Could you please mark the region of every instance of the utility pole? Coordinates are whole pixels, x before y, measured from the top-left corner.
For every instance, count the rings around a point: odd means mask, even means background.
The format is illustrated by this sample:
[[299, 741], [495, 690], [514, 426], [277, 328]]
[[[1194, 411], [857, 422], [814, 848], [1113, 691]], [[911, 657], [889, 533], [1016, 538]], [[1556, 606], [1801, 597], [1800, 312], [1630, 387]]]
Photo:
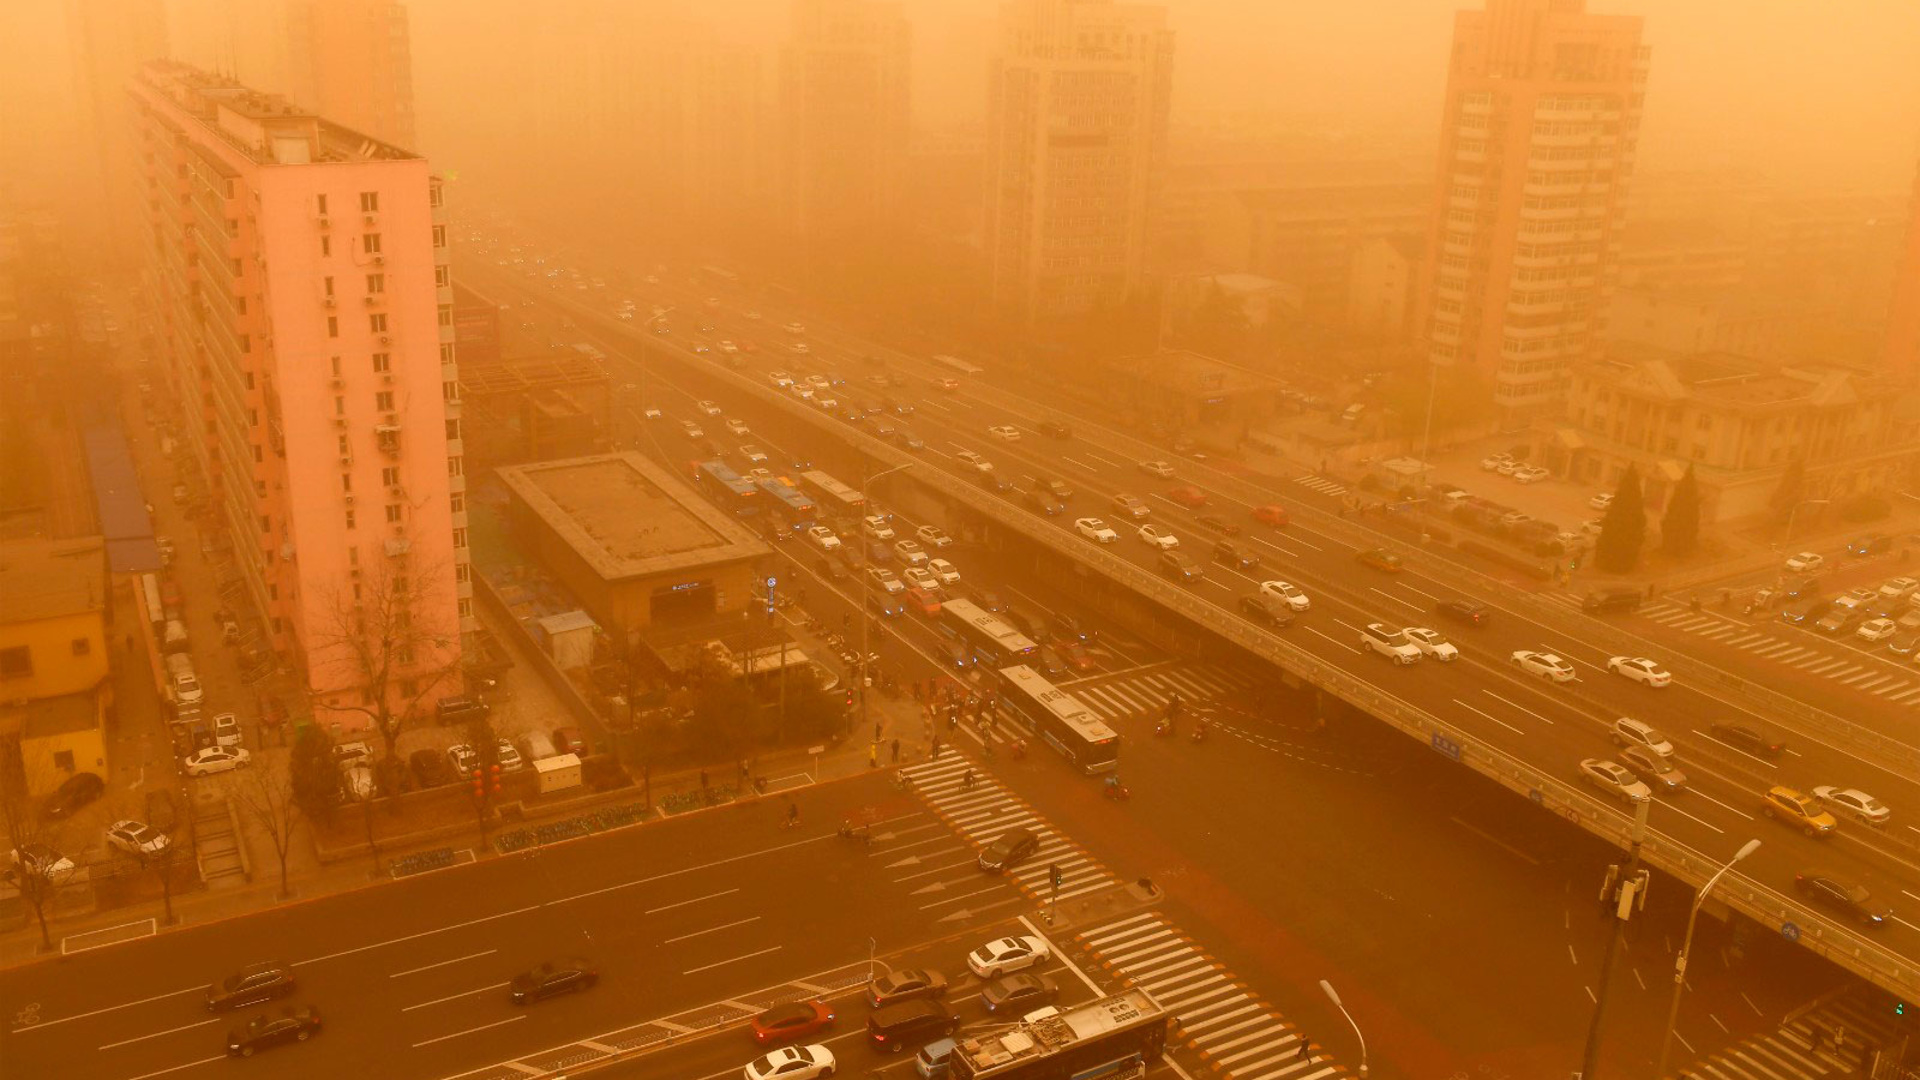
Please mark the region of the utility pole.
[[1610, 867], [1600, 893], [1600, 901], [1613, 907], [1614, 921], [1605, 952], [1581, 1069], [1576, 1075], [1577, 1080], [1595, 1080], [1600, 1034], [1613, 971], [1627, 923], [1633, 913], [1643, 909], [1650, 873], [1639, 868], [1639, 852], [1645, 837], [1651, 798], [1636, 801], [1630, 835], [1628, 859], [1624, 867], [1617, 864]]

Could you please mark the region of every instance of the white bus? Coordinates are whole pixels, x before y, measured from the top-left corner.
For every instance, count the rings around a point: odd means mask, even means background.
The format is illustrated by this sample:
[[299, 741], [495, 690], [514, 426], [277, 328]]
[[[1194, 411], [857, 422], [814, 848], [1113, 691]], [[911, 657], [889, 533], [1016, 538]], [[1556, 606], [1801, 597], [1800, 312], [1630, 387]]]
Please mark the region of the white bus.
[[1048, 1010], [1013, 1025], [995, 1025], [987, 1031], [959, 1038], [948, 1060], [951, 1080], [1138, 1080], [1162, 1057], [1173, 1019], [1148, 992], [1137, 987], [1081, 1005]]
[[1071, 693], [1057, 688], [1029, 667], [1017, 665], [1004, 668], [999, 672], [1005, 691], [1004, 700], [1032, 723], [1041, 737], [1076, 768], [1089, 775], [1117, 770], [1120, 737]]
[[822, 505], [830, 509], [831, 513], [845, 513], [864, 514], [865, 499], [862, 493], [838, 481], [823, 471], [809, 470], [800, 473], [800, 479], [808, 490], [812, 492]]
[[1028, 663], [1038, 651], [1038, 646], [1011, 626], [969, 600], [953, 599], [942, 601], [940, 616], [941, 623], [971, 649], [978, 660], [994, 669]]
[[978, 375], [984, 370], [978, 366], [956, 357], [943, 354], [935, 354], [931, 358], [934, 362], [965, 375]]

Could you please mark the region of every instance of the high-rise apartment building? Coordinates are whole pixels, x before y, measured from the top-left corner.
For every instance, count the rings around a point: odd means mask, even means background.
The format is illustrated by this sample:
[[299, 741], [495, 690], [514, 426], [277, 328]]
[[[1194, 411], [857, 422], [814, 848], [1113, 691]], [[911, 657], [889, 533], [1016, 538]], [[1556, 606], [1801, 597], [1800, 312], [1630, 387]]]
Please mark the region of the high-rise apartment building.
[[793, 0], [788, 40], [781, 49], [779, 83], [781, 154], [780, 180], [784, 225], [816, 250], [873, 245], [886, 235], [899, 208], [901, 182], [908, 149], [910, 29], [899, 0]]
[[66, 11], [72, 77], [78, 109], [78, 147], [90, 159], [73, 181], [81, 190], [73, 203], [90, 211], [81, 220], [88, 244], [112, 263], [136, 225], [137, 209], [133, 199], [136, 173], [134, 152], [129, 140], [130, 114], [124, 89], [143, 64], [168, 55], [167, 20], [162, 0], [68, 0]]
[[1641, 117], [1649, 57], [1639, 17], [1589, 15], [1585, 0], [1487, 0], [1486, 10], [1457, 12], [1443, 117], [1437, 190], [1414, 328], [1433, 363], [1471, 366], [1488, 380], [1503, 415], [1527, 414], [1551, 407], [1565, 395], [1569, 364], [1598, 357]]
[[1888, 314], [1883, 363], [1885, 372], [1906, 377], [1920, 375], [1920, 178], [1917, 178], [1910, 213], [1909, 223], [1892, 301]]
[[[372, 686], [383, 686], [389, 699], [455, 683], [462, 632], [473, 628], [446, 213], [438, 180], [421, 157], [225, 79], [175, 62], [150, 63], [130, 86], [136, 106], [146, 228], [131, 244], [143, 253], [155, 334], [188, 417], [185, 444], [206, 479], [211, 513], [230, 535], [239, 579], [267, 621], [275, 647], [305, 675], [319, 714], [353, 727]], [[389, 680], [371, 679], [362, 645], [395, 642]]]
[[986, 246], [993, 299], [1003, 312], [1027, 318], [1076, 315], [1117, 305], [1141, 292], [1152, 273], [1153, 217], [1165, 172], [1174, 37], [1162, 7], [1102, 0], [1011, 0], [1002, 7], [999, 44], [990, 71], [986, 176]]

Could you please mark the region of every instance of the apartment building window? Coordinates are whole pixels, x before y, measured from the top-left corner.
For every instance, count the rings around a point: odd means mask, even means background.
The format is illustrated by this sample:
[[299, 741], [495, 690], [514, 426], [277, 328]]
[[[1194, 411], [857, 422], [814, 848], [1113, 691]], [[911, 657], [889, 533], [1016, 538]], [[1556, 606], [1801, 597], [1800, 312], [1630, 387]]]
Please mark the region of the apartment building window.
[[334, 279], [331, 275], [323, 277], [323, 294], [327, 297], [335, 297]]
[[400, 523], [402, 520], [402, 507], [398, 504], [388, 504], [385, 509], [386, 519], [387, 523]]
[[378, 334], [384, 334], [387, 330], [387, 315], [383, 313], [369, 314], [369, 324], [371, 332]]
[[379, 254], [381, 250], [381, 236], [377, 233], [369, 233], [362, 236], [364, 254]]
[[[257, 444], [252, 444], [251, 449], [255, 463], [263, 463], [264, 459], [262, 448]], [[264, 491], [259, 492], [264, 494]]]
[[456, 549], [465, 550], [468, 545], [468, 532], [465, 527], [453, 529], [453, 542]]
[[327, 196], [323, 193], [315, 195], [316, 205], [316, 211], [318, 215], [325, 216], [328, 212]]
[[464, 493], [456, 492], [450, 494], [450, 508], [451, 512], [458, 513], [464, 512]]
[[263, 514], [260, 518], [260, 526], [263, 533], [271, 533], [271, 525], [270, 518]]
[[445, 225], [435, 225], [432, 229], [432, 238], [433, 246], [437, 248], [443, 248], [447, 246], [446, 229]]
[[344, 525], [346, 529], [351, 530], [356, 529], [356, 517], [354, 509], [348, 507], [345, 511]]
[[327, 316], [328, 337], [333, 338], [337, 338], [339, 334], [338, 316]]
[[330, 237], [324, 235], [320, 237], [320, 254], [324, 257], [329, 257], [331, 254], [331, 248]]
[[395, 466], [389, 466], [382, 469], [382, 485], [390, 487], [399, 485], [400, 481], [399, 468]]
[[348, 437], [343, 434], [337, 437], [337, 445], [340, 457], [349, 457], [351, 452]]
[[390, 371], [390, 354], [383, 352], [372, 353], [372, 366], [375, 373], [385, 373]]
[[390, 391], [378, 391], [376, 395], [376, 410], [384, 412], [391, 412], [394, 408], [394, 394]]
[[448, 473], [449, 477], [457, 477], [463, 475], [463, 459], [459, 456], [450, 456], [448, 459]]
[[31, 677], [34, 672], [29, 649], [24, 645], [0, 650], [0, 679]]
[[352, 492], [352, 478], [350, 473], [341, 473], [343, 491], [348, 492]]
[[438, 324], [442, 327], [451, 327], [453, 323], [452, 311], [450, 305], [439, 305], [438, 310]]
[[336, 395], [335, 401], [336, 409], [336, 416], [345, 415], [345, 405], [344, 396]]
[[455, 346], [451, 343], [442, 343], [439, 348], [441, 364], [446, 365], [455, 363]]
[[470, 564], [466, 562], [458, 562], [455, 567], [455, 572], [456, 582], [462, 583], [469, 582], [471, 575]]
[[339, 377], [342, 373], [341, 357], [337, 356], [330, 357], [330, 374], [334, 377]]
[[360, 208], [363, 213], [376, 213], [379, 209], [379, 192], [361, 192], [359, 196]]
[[90, 655], [91, 649], [91, 644], [89, 639], [83, 637], [81, 638], [72, 639], [71, 646], [72, 655], [78, 657]]
[[450, 441], [458, 440], [460, 437], [460, 428], [458, 419], [451, 419], [446, 421], [446, 438]]
[[459, 598], [457, 602], [457, 610], [459, 615], [464, 618], [472, 615], [472, 606], [470, 598]]
[[367, 290], [368, 294], [384, 294], [384, 274], [380, 273], [366, 275]]
[[447, 381], [443, 383], [443, 399], [449, 402], [457, 401], [458, 397], [458, 384], [454, 381]]
[[437, 287], [448, 287], [450, 284], [450, 266], [443, 264], [435, 267], [435, 279]]

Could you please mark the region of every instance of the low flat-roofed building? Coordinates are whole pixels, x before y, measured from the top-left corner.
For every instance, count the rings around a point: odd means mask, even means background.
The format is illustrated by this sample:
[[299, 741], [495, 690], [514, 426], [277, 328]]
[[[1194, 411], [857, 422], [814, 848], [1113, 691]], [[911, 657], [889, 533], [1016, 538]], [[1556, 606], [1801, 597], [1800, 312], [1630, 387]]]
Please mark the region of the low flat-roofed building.
[[512, 517], [531, 551], [565, 585], [604, 629], [625, 636], [661, 624], [688, 624], [743, 611], [751, 601], [757, 561], [771, 553], [749, 528], [709, 503], [671, 473], [634, 453], [617, 453], [503, 467], [497, 472], [512, 494]]
[[106, 679], [109, 664], [106, 635], [109, 594], [104, 544], [100, 537], [61, 540], [24, 540], [0, 544], [0, 701], [33, 700], [94, 691]]
[[1280, 384], [1269, 376], [1200, 353], [1179, 349], [1163, 349], [1156, 353], [1117, 359], [1111, 362], [1117, 386], [1145, 414], [1175, 421], [1182, 426], [1217, 426], [1242, 428], [1272, 418], [1279, 400]]

